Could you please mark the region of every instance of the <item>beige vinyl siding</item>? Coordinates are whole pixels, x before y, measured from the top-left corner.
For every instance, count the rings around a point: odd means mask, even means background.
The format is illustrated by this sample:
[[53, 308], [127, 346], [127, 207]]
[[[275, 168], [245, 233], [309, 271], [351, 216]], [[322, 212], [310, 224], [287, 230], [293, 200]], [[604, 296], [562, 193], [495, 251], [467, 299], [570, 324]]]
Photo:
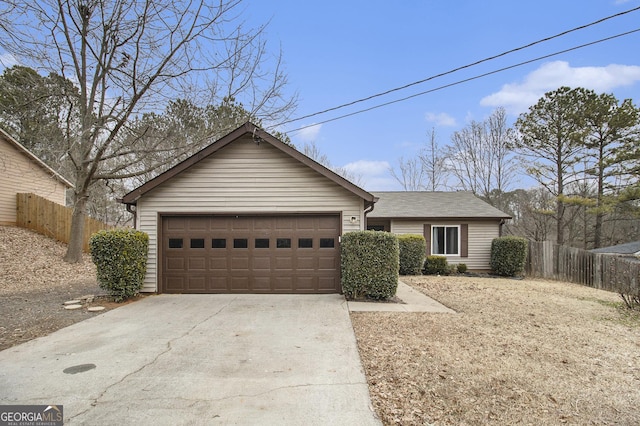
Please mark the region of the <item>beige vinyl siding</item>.
[[468, 223], [468, 257], [464, 258], [457, 256], [447, 256], [449, 264], [465, 263], [470, 270], [477, 271], [486, 271], [490, 270], [490, 262], [491, 244], [493, 239], [499, 237], [499, 222], [495, 221], [445, 221], [437, 219], [430, 219], [428, 220], [391, 220], [391, 232], [398, 234], [402, 234], [409, 233], [423, 235], [424, 225], [426, 223], [433, 225], [459, 225], [463, 223]]
[[46, 170], [42, 166], [0, 136], [0, 225], [16, 225], [16, 193], [33, 193], [56, 203], [65, 205], [66, 186], [54, 177], [52, 173]]
[[[156, 291], [158, 259], [157, 240], [158, 218], [160, 213], [240, 213], [244, 214], [313, 213], [334, 213], [342, 215], [342, 233], [361, 229], [363, 222], [364, 201], [360, 198], [293, 158], [267, 143], [257, 144], [248, 138], [237, 140], [146, 194], [137, 203], [137, 228], [149, 234], [150, 239], [149, 254], [146, 277], [143, 291]], [[351, 217], [358, 219], [351, 223]]]

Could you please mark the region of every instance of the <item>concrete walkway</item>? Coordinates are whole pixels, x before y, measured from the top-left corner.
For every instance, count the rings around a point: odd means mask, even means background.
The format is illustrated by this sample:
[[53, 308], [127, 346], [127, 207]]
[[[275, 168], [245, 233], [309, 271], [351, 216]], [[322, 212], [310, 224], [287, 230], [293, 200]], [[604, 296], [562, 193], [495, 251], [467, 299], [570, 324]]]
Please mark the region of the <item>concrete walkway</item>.
[[455, 311], [443, 305], [400, 281], [395, 295], [405, 303], [359, 302], [347, 301], [348, 307], [351, 312], [361, 312], [372, 311], [383, 312], [387, 311], [392, 312], [423, 312], [446, 313], [455, 313]]
[[63, 405], [65, 424], [121, 425], [213, 425], [217, 424], [234, 425], [380, 425], [370, 405], [368, 389], [344, 297], [336, 295], [162, 295], [149, 297], [63, 329], [49, 335], [0, 352], [0, 404], [32, 404]]

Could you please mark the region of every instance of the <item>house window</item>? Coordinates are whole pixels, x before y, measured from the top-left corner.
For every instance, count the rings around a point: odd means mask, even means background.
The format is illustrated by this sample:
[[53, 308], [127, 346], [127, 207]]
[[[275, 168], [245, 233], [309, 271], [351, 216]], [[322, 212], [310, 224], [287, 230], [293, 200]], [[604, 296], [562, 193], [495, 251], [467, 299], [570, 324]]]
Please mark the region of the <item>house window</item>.
[[432, 248], [431, 253], [435, 255], [460, 255], [459, 246], [459, 226], [432, 226]]

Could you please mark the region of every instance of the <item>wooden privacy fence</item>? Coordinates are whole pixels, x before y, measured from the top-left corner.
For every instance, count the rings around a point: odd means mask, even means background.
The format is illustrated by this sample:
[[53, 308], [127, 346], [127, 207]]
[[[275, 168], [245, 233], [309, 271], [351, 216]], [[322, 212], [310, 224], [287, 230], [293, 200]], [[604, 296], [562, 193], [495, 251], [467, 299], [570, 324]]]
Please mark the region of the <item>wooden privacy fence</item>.
[[[17, 193], [17, 225], [37, 232], [65, 243], [69, 242], [72, 214], [72, 209], [51, 201], [32, 193]], [[84, 233], [83, 250], [89, 253], [89, 242], [90, 236], [94, 233], [104, 229], [113, 229], [114, 227], [86, 216]]]
[[633, 259], [607, 254], [596, 253], [572, 247], [560, 246], [549, 241], [541, 242], [530, 241], [528, 257], [525, 270], [528, 276], [565, 281], [614, 292], [634, 295], [640, 293], [640, 259]]

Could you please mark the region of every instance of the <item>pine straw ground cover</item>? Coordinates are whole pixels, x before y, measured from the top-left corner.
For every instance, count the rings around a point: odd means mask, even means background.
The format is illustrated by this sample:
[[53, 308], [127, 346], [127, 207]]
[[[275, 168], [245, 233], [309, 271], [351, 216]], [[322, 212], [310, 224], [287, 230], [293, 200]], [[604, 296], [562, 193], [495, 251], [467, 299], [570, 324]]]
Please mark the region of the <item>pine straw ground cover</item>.
[[640, 425], [640, 316], [621, 309], [619, 296], [612, 293], [561, 282], [459, 277], [449, 277], [402, 277], [405, 282], [455, 310], [458, 314], [416, 313], [352, 313], [352, 319], [368, 381], [373, 405], [384, 424], [420, 425], [427, 424], [445, 425], [510, 424], [550, 425], [565, 424], [583, 425], [596, 424]]
[[0, 350], [46, 335], [59, 329], [99, 314], [87, 311], [87, 306], [103, 306], [107, 310], [120, 306], [106, 299], [101, 298], [79, 310], [70, 311], [64, 309], [63, 302], [86, 295], [100, 295], [106, 293], [97, 285], [95, 267], [88, 255], [84, 254], [84, 262], [80, 264], [68, 264], [63, 261], [66, 245], [26, 229], [10, 226], [0, 226]]

